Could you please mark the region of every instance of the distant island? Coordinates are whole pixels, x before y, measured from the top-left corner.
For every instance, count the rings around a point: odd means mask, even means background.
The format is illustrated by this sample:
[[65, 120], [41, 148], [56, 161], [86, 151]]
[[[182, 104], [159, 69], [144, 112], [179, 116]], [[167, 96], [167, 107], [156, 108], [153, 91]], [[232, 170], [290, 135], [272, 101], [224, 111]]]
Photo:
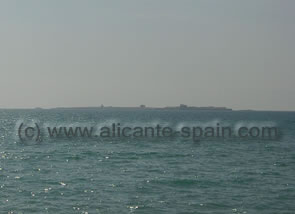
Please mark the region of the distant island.
[[[135, 107], [120, 107], [106, 106], [102, 105], [98, 107], [62, 107], [50, 108], [53, 109], [64, 109], [62, 110], [71, 109], [84, 110], [91, 109], [95, 110], [96, 109], [124, 109], [128, 110], [129, 109], [134, 110], [141, 109], [150, 110], [148, 109], [155, 110], [198, 110], [217, 111], [234, 111], [230, 108], [224, 107], [216, 107], [212, 106], [202, 107], [190, 106], [183, 104], [178, 105], [180, 106], [162, 107], [147, 107], [146, 105], [142, 105]], [[38, 108], [35, 109], [43, 109], [38, 107]]]

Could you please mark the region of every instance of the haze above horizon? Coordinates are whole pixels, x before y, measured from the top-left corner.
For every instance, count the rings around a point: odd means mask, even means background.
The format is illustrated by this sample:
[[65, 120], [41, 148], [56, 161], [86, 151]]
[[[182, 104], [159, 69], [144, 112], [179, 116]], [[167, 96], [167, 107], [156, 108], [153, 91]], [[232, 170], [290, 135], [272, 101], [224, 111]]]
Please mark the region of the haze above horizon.
[[66, 106], [70, 107], [89, 106], [138, 106], [142, 104], [155, 107], [176, 106], [182, 103], [192, 106], [224, 106], [235, 109], [274, 110], [295, 111], [295, 71], [295, 29], [294, 25], [295, 15], [295, 1], [256, 0], [242, 1], [228, 0], [224, 1], [212, 0], [189, 1], [165, 0], [161, 1], [151, 0], [102, 1], [88, 0], [46, 0], [42, 1], [34, 0], [21, 1], [13, 0], [0, 1], [0, 60], [0, 93], [1, 101], [0, 108], [49, 108]]

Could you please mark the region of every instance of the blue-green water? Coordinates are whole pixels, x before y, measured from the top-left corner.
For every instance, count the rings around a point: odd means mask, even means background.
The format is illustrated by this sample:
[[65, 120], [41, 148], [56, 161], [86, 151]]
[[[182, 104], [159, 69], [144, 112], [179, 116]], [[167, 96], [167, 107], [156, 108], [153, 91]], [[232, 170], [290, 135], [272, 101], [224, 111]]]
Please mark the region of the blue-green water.
[[[287, 112], [224, 112], [200, 111], [135, 110], [0, 110], [0, 213], [59, 213], [63, 214], [74, 213], [212, 213], [257, 213], [261, 214], [280, 213], [295, 213], [295, 113]], [[50, 124], [98, 124], [109, 121], [139, 125], [155, 121], [167, 124], [206, 122], [214, 120], [225, 121], [229, 123], [246, 122], [256, 123], [265, 122], [275, 123], [283, 135], [278, 140], [248, 139], [206, 139], [196, 142], [181, 138], [148, 138], [130, 139], [126, 138], [100, 139], [77, 138], [73, 139], [45, 139], [40, 143], [24, 143], [18, 139], [16, 127], [20, 120], [32, 120]]]

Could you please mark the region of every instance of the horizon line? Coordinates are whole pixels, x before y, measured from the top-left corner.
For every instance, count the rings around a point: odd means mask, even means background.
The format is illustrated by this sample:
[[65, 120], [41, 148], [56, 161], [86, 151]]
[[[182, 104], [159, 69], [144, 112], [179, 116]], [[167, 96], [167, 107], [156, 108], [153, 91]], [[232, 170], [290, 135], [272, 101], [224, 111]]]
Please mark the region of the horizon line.
[[140, 110], [149, 109], [153, 109], [158, 110], [156, 109], [165, 110], [187, 110], [216, 111], [258, 111], [279, 112], [295, 112], [295, 110], [272, 110], [264, 109], [260, 110], [254, 109], [235, 109], [227, 107], [221, 106], [223, 107], [217, 106], [188, 106], [184, 107], [178, 106], [173, 106], [157, 107], [141, 105], [137, 106], [106, 106], [100, 105], [102, 106], [73, 106], [47, 107], [0, 107], [0, 110], [43, 110], [68, 109], [105, 109], [103, 108], [108, 109], [114, 108], [113, 109], [117, 108], [126, 109], [142, 109]]

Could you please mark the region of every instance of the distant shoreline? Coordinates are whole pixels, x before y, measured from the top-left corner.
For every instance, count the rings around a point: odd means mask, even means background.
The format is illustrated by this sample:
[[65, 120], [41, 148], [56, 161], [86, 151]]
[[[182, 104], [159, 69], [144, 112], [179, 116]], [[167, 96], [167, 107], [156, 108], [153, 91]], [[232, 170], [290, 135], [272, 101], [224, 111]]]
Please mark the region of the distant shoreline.
[[76, 107], [63, 107], [43, 108], [39, 107], [31, 108], [0, 108], [0, 110], [165, 110], [186, 111], [208, 111], [229, 112], [233, 112], [231, 111], [240, 112], [260, 112], [264, 111], [269, 112], [295, 112], [295, 110], [259, 110], [247, 109], [235, 110], [231, 108], [223, 107], [206, 106], [204, 107], [188, 106], [184, 105], [167, 107], [147, 107], [142, 105], [140, 106], [129, 107], [119, 106], [102, 106]]
[[[136, 107], [118, 107], [108, 106], [92, 107], [65, 107], [47, 108], [50, 109], [58, 109], [65, 110], [67, 109], [72, 110], [96, 110], [106, 109], [131, 110], [199, 110], [222, 111], [233, 111], [233, 109], [225, 107], [216, 107], [212, 106], [202, 107], [189, 106], [182, 104], [178, 106], [164, 107], [146, 107], [145, 105], [141, 105]], [[42, 110], [44, 108], [34, 108]]]

